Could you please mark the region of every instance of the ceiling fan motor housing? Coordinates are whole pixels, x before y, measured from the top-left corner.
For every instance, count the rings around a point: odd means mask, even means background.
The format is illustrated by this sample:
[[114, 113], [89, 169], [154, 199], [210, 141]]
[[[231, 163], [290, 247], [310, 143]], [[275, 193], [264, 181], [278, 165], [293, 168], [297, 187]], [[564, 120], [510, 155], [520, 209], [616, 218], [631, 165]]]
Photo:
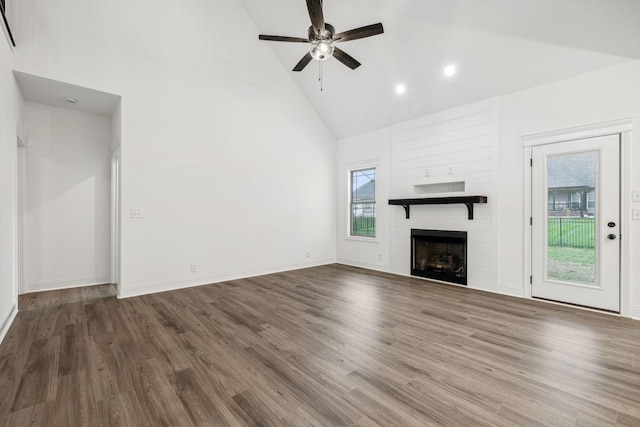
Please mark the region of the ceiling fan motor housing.
[[335, 33], [335, 28], [331, 25], [325, 22], [325, 31], [321, 34], [316, 34], [314, 31], [313, 26], [310, 26], [308, 30], [308, 37], [311, 42], [314, 42], [320, 40], [331, 40]]

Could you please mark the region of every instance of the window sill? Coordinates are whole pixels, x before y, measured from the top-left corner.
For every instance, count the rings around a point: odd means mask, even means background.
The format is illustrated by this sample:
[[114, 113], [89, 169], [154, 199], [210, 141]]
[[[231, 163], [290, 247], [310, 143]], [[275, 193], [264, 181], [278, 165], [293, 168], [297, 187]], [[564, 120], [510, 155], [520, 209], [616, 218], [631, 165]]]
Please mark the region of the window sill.
[[376, 237], [365, 237], [353, 236], [347, 235], [346, 237], [345, 235], [345, 240], [374, 243], [378, 243], [378, 238]]

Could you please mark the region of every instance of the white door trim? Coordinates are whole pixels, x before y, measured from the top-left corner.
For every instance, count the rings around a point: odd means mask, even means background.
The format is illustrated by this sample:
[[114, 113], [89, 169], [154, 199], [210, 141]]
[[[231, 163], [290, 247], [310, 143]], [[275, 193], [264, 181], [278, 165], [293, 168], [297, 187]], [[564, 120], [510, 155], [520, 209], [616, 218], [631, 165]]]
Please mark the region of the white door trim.
[[532, 211], [531, 201], [532, 193], [532, 177], [531, 179], [532, 171], [531, 167], [532, 163], [532, 146], [525, 146], [523, 152], [524, 152], [523, 159], [524, 170], [523, 207], [524, 216], [523, 221], [523, 243], [524, 241], [523, 259], [525, 268], [523, 270], [524, 297], [528, 299], [532, 299], [532, 285], [531, 281], [532, 273], [532, 229], [531, 225]]
[[621, 158], [620, 165], [620, 191], [621, 195], [620, 206], [621, 235], [622, 237], [620, 259], [620, 293], [621, 297], [620, 306], [620, 312], [621, 316], [628, 317], [640, 318], [640, 307], [631, 307], [631, 264], [630, 259], [631, 253], [631, 244], [630, 233], [627, 232], [627, 228], [631, 223], [632, 218], [631, 197], [632, 186], [631, 181], [631, 163], [632, 131], [621, 132], [620, 151]]
[[530, 219], [532, 215], [531, 199], [532, 195], [531, 180], [531, 155], [533, 146], [556, 143], [607, 135], [616, 134], [621, 134], [621, 143], [620, 186], [621, 198], [620, 227], [622, 238], [620, 257], [621, 264], [620, 277], [620, 315], [624, 317], [640, 317], [640, 307], [631, 307], [630, 292], [630, 264], [631, 244], [626, 231], [631, 219], [630, 197], [631, 189], [630, 163], [631, 145], [633, 138], [634, 118], [632, 117], [580, 126], [524, 135], [522, 136], [523, 148], [523, 169], [524, 173], [523, 204], [523, 212], [524, 270], [523, 280], [524, 286], [524, 298], [532, 299], [532, 286], [530, 280], [532, 273], [531, 247], [532, 243]]
[[544, 132], [522, 135], [523, 147], [571, 141], [575, 140], [615, 134], [620, 134], [633, 131], [633, 127], [634, 117], [620, 119], [598, 123]]
[[16, 173], [16, 272], [15, 276], [16, 284], [16, 295], [27, 294], [27, 225], [28, 227], [27, 216], [28, 209], [27, 200], [27, 150], [26, 141], [21, 135], [19, 125], [17, 130]]
[[120, 239], [121, 239], [120, 203], [121, 199], [121, 158], [120, 149], [116, 149], [112, 154], [111, 161], [111, 283], [115, 283], [119, 292], [120, 286], [120, 273], [121, 251]]

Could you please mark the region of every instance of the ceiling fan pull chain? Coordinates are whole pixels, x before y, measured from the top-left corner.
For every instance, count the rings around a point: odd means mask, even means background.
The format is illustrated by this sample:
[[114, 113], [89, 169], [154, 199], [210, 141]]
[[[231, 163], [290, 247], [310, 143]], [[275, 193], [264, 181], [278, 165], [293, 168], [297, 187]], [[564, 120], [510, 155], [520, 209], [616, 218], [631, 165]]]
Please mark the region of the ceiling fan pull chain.
[[319, 76], [320, 88], [321, 92], [323, 91], [323, 87], [322, 72], [322, 61], [318, 61], [319, 65]]

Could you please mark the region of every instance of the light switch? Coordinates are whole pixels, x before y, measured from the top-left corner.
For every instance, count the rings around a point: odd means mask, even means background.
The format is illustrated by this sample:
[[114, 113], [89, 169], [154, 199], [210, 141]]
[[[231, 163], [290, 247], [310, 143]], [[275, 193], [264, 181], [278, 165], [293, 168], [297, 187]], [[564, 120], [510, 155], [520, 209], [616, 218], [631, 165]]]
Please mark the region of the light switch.
[[131, 209], [131, 218], [137, 218], [135, 219], [143, 218], [143, 210], [139, 208], [133, 208], [135, 209]]
[[632, 212], [632, 216], [633, 220], [640, 220], [640, 209], [633, 209]]
[[640, 191], [638, 191], [634, 190], [633, 192], [632, 190], [632, 202], [640, 202]]

